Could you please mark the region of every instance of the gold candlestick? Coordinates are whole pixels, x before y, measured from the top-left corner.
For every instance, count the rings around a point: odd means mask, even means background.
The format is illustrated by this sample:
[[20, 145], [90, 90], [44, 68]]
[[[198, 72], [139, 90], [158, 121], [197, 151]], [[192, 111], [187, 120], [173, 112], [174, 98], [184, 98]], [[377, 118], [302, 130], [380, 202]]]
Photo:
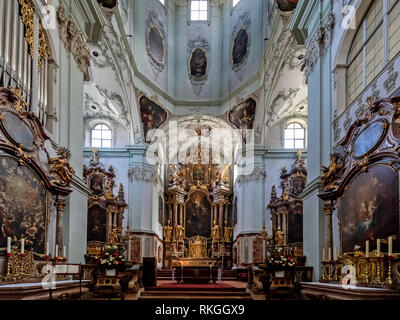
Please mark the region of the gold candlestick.
[[377, 262], [377, 281], [376, 279], [377, 284], [381, 285], [382, 283], [381, 278], [380, 257], [378, 257]]
[[369, 285], [370, 280], [369, 277], [369, 259], [367, 256], [366, 261], [365, 277], [367, 285]]
[[391, 272], [392, 266], [392, 258], [390, 255], [388, 258], [388, 275], [386, 281], [386, 282], [388, 285], [392, 285], [393, 283], [391, 276], [392, 270]]

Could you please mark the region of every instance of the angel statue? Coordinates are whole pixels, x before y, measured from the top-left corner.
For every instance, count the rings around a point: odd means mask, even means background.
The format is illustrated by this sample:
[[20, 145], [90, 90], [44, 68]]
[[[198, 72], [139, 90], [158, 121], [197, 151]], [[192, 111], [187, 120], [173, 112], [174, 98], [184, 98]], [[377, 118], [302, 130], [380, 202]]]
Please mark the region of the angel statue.
[[50, 166], [50, 172], [53, 176], [55, 183], [62, 186], [67, 187], [69, 186], [72, 180], [72, 177], [75, 172], [69, 162], [71, 158], [71, 152], [66, 148], [60, 147], [57, 151], [57, 158], [49, 158], [48, 162]]
[[169, 181], [170, 185], [180, 185], [182, 181], [182, 174], [180, 170], [178, 169], [176, 165], [170, 165], [170, 169], [171, 167], [174, 171], [174, 174], [170, 177]]
[[230, 164], [223, 169], [225, 170], [220, 171], [217, 173], [218, 185], [225, 185], [229, 184], [229, 181], [228, 172], [231, 166]]

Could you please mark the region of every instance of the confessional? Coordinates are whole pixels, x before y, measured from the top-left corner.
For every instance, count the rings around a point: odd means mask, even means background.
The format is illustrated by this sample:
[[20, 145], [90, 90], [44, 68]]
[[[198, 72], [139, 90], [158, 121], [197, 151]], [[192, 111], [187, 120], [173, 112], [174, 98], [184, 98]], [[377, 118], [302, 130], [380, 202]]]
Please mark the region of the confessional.
[[[304, 284], [302, 292], [305, 297], [312, 299], [385, 299], [400, 298], [399, 212], [400, 128], [400, 98], [377, 100], [369, 97], [363, 113], [349, 129], [344, 139], [337, 145], [332, 154], [330, 165], [322, 168], [320, 197], [325, 203], [326, 242], [323, 249], [323, 258], [321, 262], [321, 277], [319, 284]], [[336, 249], [333, 243], [333, 214], [337, 214], [340, 244]]]

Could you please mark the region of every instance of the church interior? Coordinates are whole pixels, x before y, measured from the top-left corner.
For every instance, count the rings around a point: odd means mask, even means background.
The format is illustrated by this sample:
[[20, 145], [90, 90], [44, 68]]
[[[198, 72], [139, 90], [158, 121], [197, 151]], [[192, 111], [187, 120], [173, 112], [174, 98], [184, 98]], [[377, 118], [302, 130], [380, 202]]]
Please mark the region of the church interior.
[[400, 0], [0, 0], [0, 300], [188, 300], [192, 299], [291, 300], [400, 300]]

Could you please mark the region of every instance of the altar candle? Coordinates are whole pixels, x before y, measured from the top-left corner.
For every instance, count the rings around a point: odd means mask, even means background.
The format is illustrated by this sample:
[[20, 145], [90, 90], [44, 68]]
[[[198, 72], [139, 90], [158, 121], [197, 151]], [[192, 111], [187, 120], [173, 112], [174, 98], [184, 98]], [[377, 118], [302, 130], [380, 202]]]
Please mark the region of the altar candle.
[[332, 248], [329, 248], [328, 251], [328, 261], [332, 261]]
[[366, 256], [368, 259], [369, 255], [369, 240], [367, 240], [366, 243]]
[[326, 259], [325, 252], [325, 248], [323, 248], [323, 261], [324, 263]]
[[25, 245], [25, 241], [23, 238], [21, 241], [21, 254], [24, 254]]
[[380, 257], [381, 253], [381, 240], [379, 239], [377, 239], [377, 256]]
[[55, 257], [58, 257], [58, 245], [56, 245], [55, 250]]
[[392, 250], [392, 246], [393, 242], [392, 244], [393, 239], [391, 235], [388, 240], [388, 248], [389, 246], [388, 255], [391, 256], [392, 256], [393, 251]]
[[63, 250], [63, 257], [66, 258], [66, 248], [64, 245]]
[[339, 257], [339, 248], [337, 247], [335, 248], [336, 254], [336, 261]]
[[46, 245], [46, 255], [48, 258], [49, 254], [49, 242], [47, 242]]
[[7, 240], [7, 253], [10, 254], [11, 252], [11, 237], [8, 237]]

